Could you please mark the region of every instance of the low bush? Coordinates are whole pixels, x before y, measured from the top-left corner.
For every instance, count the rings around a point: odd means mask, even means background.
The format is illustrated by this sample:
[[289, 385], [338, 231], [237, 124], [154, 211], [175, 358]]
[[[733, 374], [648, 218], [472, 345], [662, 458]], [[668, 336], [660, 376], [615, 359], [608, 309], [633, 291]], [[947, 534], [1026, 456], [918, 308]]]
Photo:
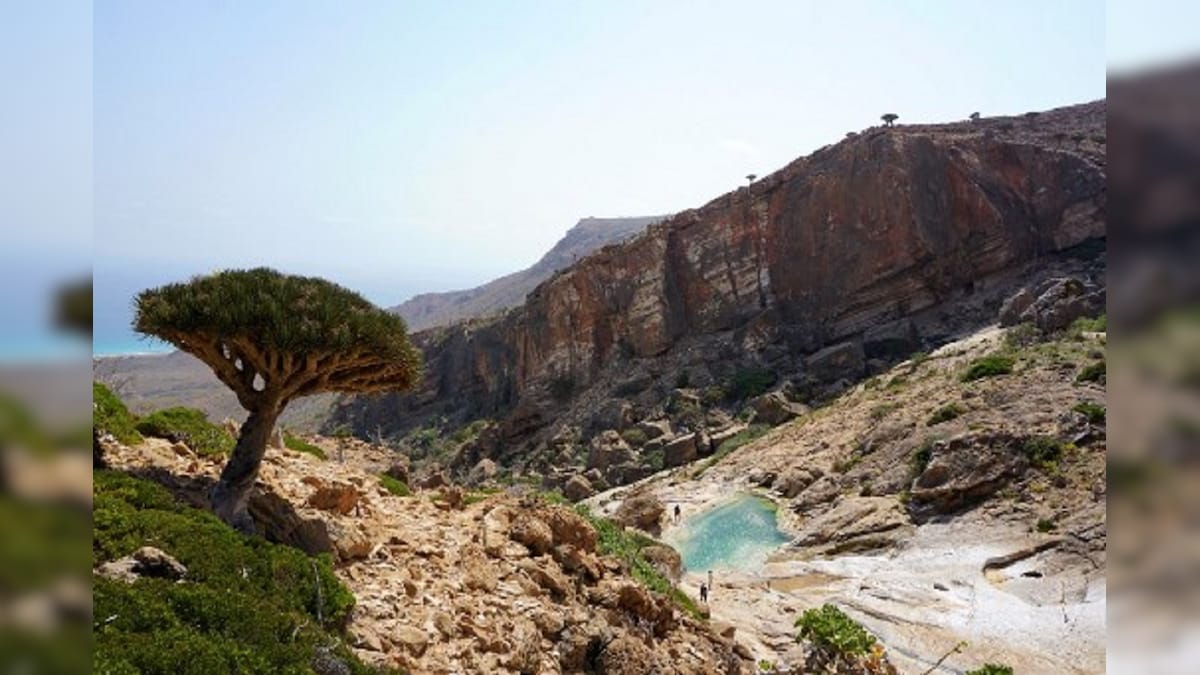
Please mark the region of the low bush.
[[1101, 360], [1083, 368], [1076, 378], [1076, 382], [1097, 382], [1102, 384], [1106, 384], [1106, 360]]
[[774, 384], [777, 379], [775, 373], [763, 368], [752, 367], [738, 369], [734, 374], [729, 384], [725, 389], [726, 398], [730, 401], [742, 401], [763, 394]]
[[167, 439], [173, 442], [183, 442], [198, 454], [214, 456], [227, 455], [233, 450], [235, 442], [232, 436], [222, 428], [208, 421], [206, 414], [193, 408], [181, 407], [174, 407], [157, 411], [139, 421], [136, 428], [142, 435]]
[[961, 377], [962, 382], [968, 382], [984, 378], [1009, 374], [1013, 371], [1014, 361], [1011, 357], [1000, 354], [993, 354], [973, 361]]
[[1036, 528], [1039, 533], [1047, 533], [1057, 529], [1057, 525], [1053, 519], [1040, 518], [1036, 523]]
[[136, 421], [123, 402], [106, 386], [99, 382], [93, 382], [93, 426], [95, 430], [110, 434], [119, 442], [126, 445], [132, 445], [142, 442], [143, 438], [136, 428]]
[[932, 426], [955, 419], [965, 413], [966, 409], [962, 406], [956, 403], [952, 403], [944, 406], [936, 410], [926, 422], [926, 426]]
[[284, 432], [284, 443], [286, 448], [294, 451], [312, 455], [322, 460], [327, 460], [328, 458], [324, 450], [317, 446], [287, 432]]
[[1033, 436], [1024, 440], [1021, 446], [1022, 453], [1029, 459], [1031, 465], [1044, 471], [1051, 471], [1057, 468], [1058, 462], [1062, 457], [1066, 449], [1066, 444], [1051, 436]]
[[1103, 314], [1095, 318], [1081, 317], [1077, 318], [1071, 325], [1068, 330], [1068, 335], [1076, 339], [1081, 339], [1084, 332], [1105, 333], [1107, 328], [1106, 321], [1106, 315]]
[[910, 463], [911, 472], [914, 477], [920, 476], [925, 471], [932, 459], [932, 455], [933, 449], [936, 439], [930, 438], [915, 450], [911, 458]]
[[1034, 324], [1030, 322], [1025, 322], [1008, 329], [1005, 334], [1005, 341], [1008, 346], [1014, 348], [1022, 348], [1032, 346], [1041, 340], [1043, 336], [1041, 330]]
[[386, 474], [380, 474], [379, 479], [382, 485], [387, 491], [393, 495], [401, 497], [408, 497], [413, 494], [406, 483]]
[[1104, 424], [1106, 420], [1106, 407], [1087, 401], [1081, 401], [1073, 407], [1073, 410], [1084, 415], [1090, 423], [1098, 425]]
[[799, 630], [798, 639], [807, 641], [820, 648], [827, 648], [838, 654], [849, 656], [868, 656], [877, 639], [858, 623], [832, 604], [826, 604], [820, 608], [806, 610], [795, 623]]
[[329, 555], [311, 557], [294, 548], [239, 534], [209, 513], [183, 506], [159, 485], [111, 471], [97, 471], [94, 477], [93, 553], [98, 563], [122, 557], [145, 545], [154, 545], [178, 559], [188, 570], [184, 582], [148, 577], [129, 583], [96, 577], [93, 582], [94, 613], [93, 654], [95, 672], [174, 674], [311, 672], [314, 658], [337, 659], [347, 673], [372, 673], [340, 642], [341, 631], [355, 600], [334, 575]]
[[620, 436], [625, 442], [634, 447], [641, 447], [647, 442], [647, 436], [645, 432], [638, 428], [630, 428], [621, 432]]

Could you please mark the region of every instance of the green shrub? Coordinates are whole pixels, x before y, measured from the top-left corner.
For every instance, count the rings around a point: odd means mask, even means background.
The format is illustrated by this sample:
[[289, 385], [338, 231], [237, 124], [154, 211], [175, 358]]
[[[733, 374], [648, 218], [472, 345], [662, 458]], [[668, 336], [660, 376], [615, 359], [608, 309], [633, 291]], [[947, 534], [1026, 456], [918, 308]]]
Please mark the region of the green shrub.
[[798, 639], [806, 640], [821, 648], [827, 648], [840, 655], [859, 657], [868, 656], [876, 642], [875, 637], [859, 624], [832, 604], [826, 604], [820, 608], [806, 610], [794, 625], [800, 628]]
[[1068, 334], [1076, 339], [1082, 338], [1082, 333], [1089, 332], [1101, 333], [1106, 332], [1106, 315], [1102, 314], [1094, 318], [1080, 317], [1075, 320], [1068, 329]]
[[953, 403], [943, 406], [935, 411], [927, 421], [925, 426], [932, 426], [955, 419], [965, 413], [966, 409], [957, 403]]
[[638, 428], [629, 428], [619, 434], [623, 440], [630, 445], [636, 447], [641, 447], [647, 442], [647, 436], [645, 432]]
[[1014, 361], [1011, 357], [999, 354], [993, 354], [973, 361], [961, 378], [964, 383], [988, 377], [1010, 374], [1013, 369]]
[[661, 447], [652, 451], [643, 454], [641, 460], [643, 465], [649, 468], [656, 473], [665, 468], [665, 452]]
[[1036, 528], [1039, 533], [1047, 533], [1057, 529], [1057, 525], [1053, 519], [1039, 518], [1036, 524]]
[[680, 371], [677, 375], [673, 386], [677, 389], [687, 389], [690, 385], [690, 373], [685, 369]]
[[481, 488], [467, 493], [464, 498], [464, 504], [468, 506], [480, 502], [484, 501], [494, 495], [504, 491], [500, 488]]
[[886, 385], [886, 389], [891, 390], [898, 390], [907, 384], [907, 378], [903, 375], [896, 375], [890, 379]]
[[408, 497], [413, 494], [406, 483], [386, 474], [380, 474], [379, 478], [382, 485], [387, 491], [393, 495], [401, 497]]
[[1029, 459], [1031, 465], [1045, 471], [1050, 471], [1057, 468], [1057, 464], [1066, 450], [1066, 445], [1054, 437], [1046, 436], [1033, 436], [1024, 440], [1021, 446], [1022, 453]]
[[1014, 675], [1014, 671], [1012, 667], [1005, 665], [1001, 665], [988, 663], [981, 667], [967, 672], [966, 675]]
[[702, 615], [694, 601], [676, 586], [641, 555], [641, 550], [649, 546], [663, 544], [643, 534], [629, 530], [609, 519], [593, 515], [585, 505], [580, 504], [575, 507], [576, 512], [588, 520], [597, 532], [597, 552], [601, 555], [610, 555], [621, 559], [628, 565], [631, 575], [638, 582], [650, 590], [666, 595], [681, 609], [696, 619], [701, 619]]
[[706, 460], [696, 471], [692, 476], [693, 479], [699, 478], [705, 471], [739, 448], [765, 435], [770, 429], [770, 425], [760, 424], [753, 424], [722, 442], [713, 455]]
[[98, 563], [116, 559], [146, 545], [156, 546], [179, 560], [188, 570], [184, 583], [144, 576], [133, 584], [96, 577], [93, 582], [94, 615], [93, 654], [96, 672], [166, 674], [311, 672], [312, 659], [325, 646], [354, 673], [372, 673], [338, 639], [355, 599], [335, 577], [329, 555], [311, 557], [296, 549], [239, 534], [210, 513], [182, 506], [157, 484], [109, 471], [97, 471], [94, 477], [93, 553]]
[[1019, 348], [1028, 347], [1039, 342], [1042, 338], [1042, 334], [1039, 328], [1034, 324], [1030, 322], [1025, 322], [1009, 328], [1005, 334], [1005, 341], [1008, 346], [1014, 348]]
[[109, 433], [119, 442], [126, 445], [132, 445], [142, 442], [143, 438], [136, 428], [135, 418], [120, 399], [104, 384], [93, 381], [93, 427], [99, 431]]
[[932, 455], [933, 449], [936, 439], [930, 438], [915, 450], [910, 461], [910, 466], [914, 477], [919, 476], [925, 471], [932, 459]]
[[312, 455], [322, 460], [328, 460], [327, 454], [319, 447], [287, 432], [284, 432], [284, 441], [285, 447], [291, 450]]
[[1106, 407], [1087, 401], [1081, 401], [1073, 407], [1073, 410], [1084, 415], [1090, 423], [1100, 425], [1104, 424], [1106, 420]]
[[450, 436], [450, 440], [457, 444], [461, 444], [477, 437], [482, 430], [491, 422], [487, 419], [477, 419], [462, 427], [453, 432]]
[[724, 388], [716, 384], [705, 389], [701, 395], [701, 401], [703, 405], [711, 407], [719, 404], [728, 398], [728, 394]]
[[895, 402], [886, 402], [873, 407], [869, 413], [870, 420], [878, 421], [884, 418], [889, 413], [899, 408], [899, 404]]
[[226, 455], [234, 449], [235, 441], [224, 429], [208, 421], [207, 416], [201, 411], [185, 407], [174, 407], [157, 411], [139, 421], [136, 428], [144, 435], [187, 444], [195, 452], [202, 455]]
[[751, 367], [737, 370], [725, 391], [728, 401], [739, 401], [754, 397], [766, 392], [770, 386], [774, 384], [777, 376], [772, 372], [763, 368]]
[[1076, 382], [1098, 382], [1102, 384], [1106, 384], [1106, 360], [1101, 360], [1083, 368], [1076, 378]]

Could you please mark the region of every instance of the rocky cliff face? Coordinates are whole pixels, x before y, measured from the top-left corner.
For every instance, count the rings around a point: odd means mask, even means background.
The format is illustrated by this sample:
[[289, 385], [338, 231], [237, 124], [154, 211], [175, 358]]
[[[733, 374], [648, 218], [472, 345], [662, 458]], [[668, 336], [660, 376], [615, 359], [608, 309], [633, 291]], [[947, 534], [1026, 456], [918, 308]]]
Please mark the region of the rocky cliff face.
[[449, 324], [466, 319], [489, 316], [521, 304], [528, 292], [559, 270], [569, 266], [601, 247], [622, 241], [645, 230], [647, 226], [662, 219], [662, 217], [589, 218], [581, 220], [536, 263], [527, 269], [510, 274], [473, 289], [440, 293], [429, 293], [418, 295], [391, 309], [404, 318], [411, 330], [417, 331]]
[[798, 160], [767, 177], [653, 226], [633, 240], [604, 248], [553, 276], [531, 293], [523, 305], [494, 320], [464, 324], [417, 335], [427, 357], [427, 381], [417, 394], [351, 403], [338, 416], [364, 430], [403, 431], [433, 413], [468, 418], [486, 416], [505, 420], [503, 435], [510, 442], [531, 437], [553, 421], [594, 410], [616, 391], [624, 398], [649, 390], [665, 396], [685, 368], [704, 386], [738, 363], [762, 363], [788, 378], [826, 381], [855, 378], [887, 361], [942, 342], [966, 328], [993, 321], [1002, 299], [1012, 288], [1072, 257], [1102, 258], [1105, 229], [1105, 105], [1103, 101], [1014, 118], [994, 118], [954, 124], [869, 129]]

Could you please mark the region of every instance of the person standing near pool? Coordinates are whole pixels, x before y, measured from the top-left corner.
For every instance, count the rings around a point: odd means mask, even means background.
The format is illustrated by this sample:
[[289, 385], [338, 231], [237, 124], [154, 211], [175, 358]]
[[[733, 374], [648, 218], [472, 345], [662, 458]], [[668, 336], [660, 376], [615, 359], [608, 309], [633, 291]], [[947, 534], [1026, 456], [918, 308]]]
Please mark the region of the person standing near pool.
[[707, 573], [707, 586], [710, 592], [713, 587], [713, 572], [710, 568]]
[[704, 582], [700, 586], [700, 597], [702, 603], [707, 603], [708, 599], [708, 587]]
[[678, 525], [681, 515], [681, 509], [679, 504], [674, 504], [674, 523]]

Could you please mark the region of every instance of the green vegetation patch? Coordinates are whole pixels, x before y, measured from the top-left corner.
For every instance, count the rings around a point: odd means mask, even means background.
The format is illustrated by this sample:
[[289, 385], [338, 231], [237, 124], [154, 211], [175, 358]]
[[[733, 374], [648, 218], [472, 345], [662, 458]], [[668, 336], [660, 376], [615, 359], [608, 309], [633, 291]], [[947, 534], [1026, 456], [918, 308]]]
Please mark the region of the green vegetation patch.
[[630, 428], [621, 432], [620, 435], [623, 440], [630, 445], [636, 447], [641, 447], [647, 442], [647, 435], [643, 430], [636, 428]]
[[962, 382], [968, 382], [984, 378], [1009, 374], [1013, 371], [1014, 361], [1012, 357], [1000, 354], [992, 354], [973, 361], [961, 377]]
[[932, 454], [934, 445], [937, 439], [931, 438], [925, 441], [914, 452], [910, 460], [910, 465], [913, 477], [919, 476], [925, 471], [932, 459]]
[[955, 419], [968, 411], [958, 403], [951, 403], [936, 410], [926, 422], [926, 426], [934, 426]]
[[206, 414], [193, 408], [181, 407], [174, 407], [157, 411], [139, 421], [136, 427], [139, 432], [146, 436], [156, 437], [187, 444], [192, 450], [201, 455], [227, 455], [234, 449], [235, 441], [224, 429], [208, 421]]
[[621, 525], [609, 519], [593, 515], [585, 505], [580, 504], [575, 507], [576, 512], [589, 521], [598, 533], [597, 546], [598, 554], [615, 556], [625, 561], [634, 579], [650, 590], [667, 596], [682, 610], [697, 620], [704, 618], [696, 603], [643, 557], [641, 551], [646, 547], [665, 544], [643, 534], [627, 530]]
[[1057, 468], [1058, 463], [1067, 449], [1067, 445], [1056, 438], [1049, 436], [1033, 436], [1024, 440], [1021, 446], [1021, 451], [1029, 460], [1032, 466], [1045, 471], [1052, 471]]
[[136, 428], [136, 420], [121, 400], [104, 384], [93, 381], [93, 425], [96, 430], [111, 434], [119, 442], [126, 445], [132, 445], [142, 442], [143, 438]]
[[237, 533], [210, 513], [183, 506], [159, 485], [112, 471], [98, 471], [94, 477], [93, 553], [97, 562], [112, 561], [146, 545], [158, 547], [179, 560], [188, 570], [183, 582], [144, 577], [133, 583], [94, 578], [94, 671], [115, 673], [178, 674], [311, 672], [313, 657], [323, 652], [345, 664], [349, 673], [372, 673], [341, 644], [340, 633], [355, 600], [334, 575], [329, 555], [310, 557], [299, 550]]
[[820, 608], [806, 610], [794, 625], [800, 629], [798, 638], [812, 643], [819, 648], [825, 648], [843, 656], [864, 657], [871, 653], [872, 648], [876, 643], [876, 638], [862, 626], [832, 604], [826, 604]]
[[719, 446], [712, 456], [707, 459], [695, 472], [692, 476], [693, 480], [699, 477], [707, 470], [733, 452], [743, 446], [765, 435], [770, 429], [770, 425], [760, 424], [752, 424], [725, 441]]
[[284, 443], [287, 448], [294, 451], [311, 455], [323, 460], [328, 460], [327, 455], [323, 449], [317, 446], [287, 432], [284, 432]]
[[1040, 518], [1036, 523], [1036, 528], [1039, 533], [1047, 533], [1056, 530], [1057, 526], [1054, 520], [1045, 518]]
[[763, 368], [751, 367], [738, 369], [734, 374], [725, 390], [726, 398], [731, 401], [740, 401], [763, 394], [775, 383], [777, 378], [775, 373]]
[[1089, 401], [1081, 401], [1073, 407], [1073, 410], [1084, 415], [1090, 423], [1100, 425], [1106, 423], [1106, 407]]
[[406, 483], [386, 474], [380, 474], [379, 479], [382, 485], [387, 491], [393, 495], [401, 497], [407, 497], [412, 496], [412, 492]]
[[1097, 382], [1102, 384], [1106, 384], [1106, 360], [1101, 360], [1083, 368], [1076, 378], [1076, 382]]

